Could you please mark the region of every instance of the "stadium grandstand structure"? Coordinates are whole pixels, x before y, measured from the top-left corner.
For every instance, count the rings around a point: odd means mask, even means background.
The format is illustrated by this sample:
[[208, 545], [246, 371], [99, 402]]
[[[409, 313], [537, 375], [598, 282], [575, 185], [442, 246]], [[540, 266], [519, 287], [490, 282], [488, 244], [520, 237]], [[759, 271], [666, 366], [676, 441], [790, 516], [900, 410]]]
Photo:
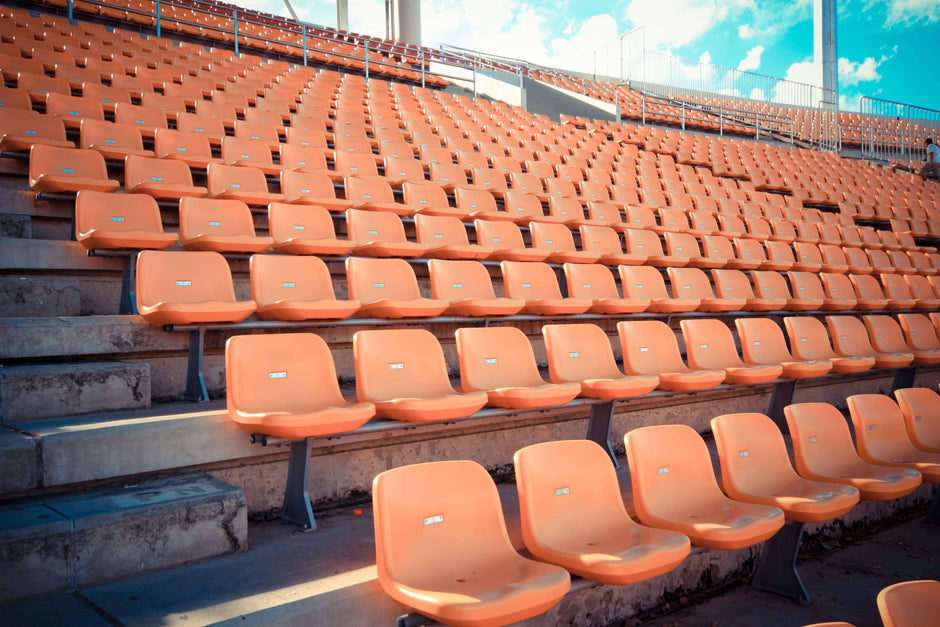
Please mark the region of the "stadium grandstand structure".
[[[805, 588], [794, 564], [803, 536], [827, 542], [913, 512], [940, 519], [937, 387], [940, 382], [940, 196], [937, 183], [891, 168], [797, 145], [802, 130], [789, 108], [749, 122], [740, 110], [656, 116], [652, 96], [622, 86], [305, 25], [218, 2], [59, 2], [0, 5], [0, 164], [4, 173], [0, 230], [0, 610], [30, 620], [81, 597], [83, 611], [127, 624], [182, 613], [205, 623], [241, 618], [347, 624], [444, 622], [458, 624], [608, 624], [657, 609], [666, 595], [708, 592], [743, 577], [755, 587], [807, 603], [818, 591]], [[484, 65], [619, 104], [617, 119], [588, 118], [575, 110], [540, 113], [465, 90], [465, 70]], [[227, 559], [279, 560], [309, 554], [309, 563], [263, 582]], [[123, 593], [120, 608], [95, 596], [150, 576], [165, 578], [143, 601]], [[709, 532], [687, 521], [732, 511]], [[938, 596], [914, 587], [884, 594], [885, 613], [897, 595]], [[217, 601], [197, 600], [195, 589], [215, 591]]]

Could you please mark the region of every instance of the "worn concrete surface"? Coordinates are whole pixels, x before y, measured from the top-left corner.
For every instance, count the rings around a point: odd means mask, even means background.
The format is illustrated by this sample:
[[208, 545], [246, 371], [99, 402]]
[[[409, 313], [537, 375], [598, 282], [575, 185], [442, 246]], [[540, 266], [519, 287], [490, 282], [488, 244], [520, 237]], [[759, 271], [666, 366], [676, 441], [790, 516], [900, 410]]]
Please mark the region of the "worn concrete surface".
[[32, 437], [7, 427], [0, 427], [0, 495], [9, 494], [29, 490], [38, 487], [39, 474], [36, 442]]
[[[75, 594], [120, 625], [215, 624], [262, 625], [391, 625], [406, 609], [391, 601], [378, 586], [374, 562], [374, 534], [370, 505], [318, 513], [318, 531], [306, 534], [281, 521], [251, 524], [249, 551], [83, 589]], [[751, 625], [788, 626], [841, 617], [860, 626], [876, 624], [857, 619], [870, 609], [854, 606], [857, 598], [873, 599], [878, 589], [896, 581], [936, 573], [940, 550], [940, 533], [924, 523], [920, 512], [904, 523], [899, 520], [911, 516], [910, 502], [904, 514], [874, 513], [897, 527], [869, 535], [874, 523], [854, 529], [845, 549], [831, 538], [800, 562], [800, 571], [815, 600], [808, 608], [746, 586], [758, 548], [727, 552], [697, 548], [677, 569], [654, 579], [629, 586], [603, 586], [575, 578], [572, 592], [546, 614], [523, 623], [529, 626], [638, 624], [637, 616], [656, 625]], [[0, 624], [6, 614], [37, 625], [53, 624], [60, 597], [47, 608], [34, 604], [12, 605], [0, 610]], [[511, 542], [523, 553], [516, 492], [513, 484], [503, 483], [499, 490]], [[685, 612], [656, 615], [704, 601], [701, 613], [695, 605]], [[621, 490], [629, 494], [628, 478], [620, 472]], [[927, 495], [923, 489], [917, 498], [922, 502]], [[730, 593], [714, 596], [736, 585]]]
[[65, 416], [72, 416], [97, 412], [149, 408], [151, 398], [150, 373], [149, 364], [137, 362], [82, 362], [76, 363], [10, 366], [0, 369], [0, 420], [6, 425]]
[[88, 257], [84, 247], [78, 242], [55, 240], [13, 238], [0, 239], [0, 270], [33, 271], [45, 270], [57, 271], [94, 270], [103, 269], [121, 271], [121, 260], [117, 258]]
[[32, 227], [30, 217], [25, 215], [17, 215], [3, 212], [0, 216], [0, 238], [21, 239], [29, 240], [32, 236]]
[[244, 549], [246, 545], [247, 521], [244, 498], [240, 490], [208, 476], [200, 474], [103, 489], [89, 493], [77, 492], [0, 510], [0, 602], [86, 586]]
[[79, 282], [75, 279], [55, 277], [53, 278], [17, 276], [18, 277], [0, 277], [0, 318], [19, 317], [43, 317], [76, 316], [80, 311]]

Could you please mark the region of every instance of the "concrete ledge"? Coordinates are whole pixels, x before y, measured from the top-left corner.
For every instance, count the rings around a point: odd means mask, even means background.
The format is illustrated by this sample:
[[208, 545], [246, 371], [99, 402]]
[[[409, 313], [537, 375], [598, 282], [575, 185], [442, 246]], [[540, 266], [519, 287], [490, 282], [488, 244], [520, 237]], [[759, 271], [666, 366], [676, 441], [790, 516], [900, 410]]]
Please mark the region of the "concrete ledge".
[[149, 366], [145, 363], [127, 362], [80, 362], [82, 363], [23, 366], [10, 366], [0, 369], [0, 421], [6, 424], [97, 412], [148, 408], [151, 398]]
[[44, 317], [77, 316], [80, 312], [79, 284], [78, 279], [29, 277], [0, 277], [0, 318], [25, 317]]
[[0, 494], [6, 494], [20, 492], [36, 488], [39, 484], [39, 473], [37, 465], [38, 459], [35, 440], [31, 437], [12, 430], [0, 427]]
[[247, 523], [244, 497], [238, 489], [205, 475], [192, 475], [120, 488], [111, 488], [92, 493], [72, 495], [0, 511], [0, 602], [71, 589], [246, 549]]
[[31, 221], [30, 216], [5, 213], [0, 215], [0, 238], [26, 239], [26, 241], [32, 237]]
[[121, 271], [121, 260], [117, 258], [89, 257], [84, 247], [77, 242], [52, 240], [7, 238], [0, 240], [0, 270], [64, 270], [68, 271], [83, 270], [112, 270]]

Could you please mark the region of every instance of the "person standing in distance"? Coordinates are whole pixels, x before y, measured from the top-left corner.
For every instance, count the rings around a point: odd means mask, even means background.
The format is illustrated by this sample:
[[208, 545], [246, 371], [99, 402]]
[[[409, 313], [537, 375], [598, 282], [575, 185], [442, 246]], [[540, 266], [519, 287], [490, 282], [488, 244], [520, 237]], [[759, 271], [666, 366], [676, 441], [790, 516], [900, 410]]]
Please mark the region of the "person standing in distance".
[[940, 147], [933, 142], [932, 138], [928, 137], [925, 141], [926, 149], [926, 163], [920, 171], [920, 175], [925, 178], [940, 178]]

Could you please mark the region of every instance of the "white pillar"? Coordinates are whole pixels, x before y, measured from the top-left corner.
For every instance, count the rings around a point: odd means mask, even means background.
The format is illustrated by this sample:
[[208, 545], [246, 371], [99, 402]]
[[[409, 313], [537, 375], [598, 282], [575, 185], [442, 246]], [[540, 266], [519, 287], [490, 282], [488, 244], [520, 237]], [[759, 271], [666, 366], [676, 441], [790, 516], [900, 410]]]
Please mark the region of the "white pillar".
[[838, 68], [837, 45], [837, 17], [835, 0], [814, 0], [814, 63], [817, 67], [819, 84], [822, 89], [822, 102], [834, 107], [838, 107]]
[[402, 43], [421, 46], [421, 4], [420, 0], [398, 0], [398, 23], [399, 33], [398, 40]]
[[337, 28], [340, 30], [349, 31], [348, 20], [348, 0], [336, 0], [337, 16]]

